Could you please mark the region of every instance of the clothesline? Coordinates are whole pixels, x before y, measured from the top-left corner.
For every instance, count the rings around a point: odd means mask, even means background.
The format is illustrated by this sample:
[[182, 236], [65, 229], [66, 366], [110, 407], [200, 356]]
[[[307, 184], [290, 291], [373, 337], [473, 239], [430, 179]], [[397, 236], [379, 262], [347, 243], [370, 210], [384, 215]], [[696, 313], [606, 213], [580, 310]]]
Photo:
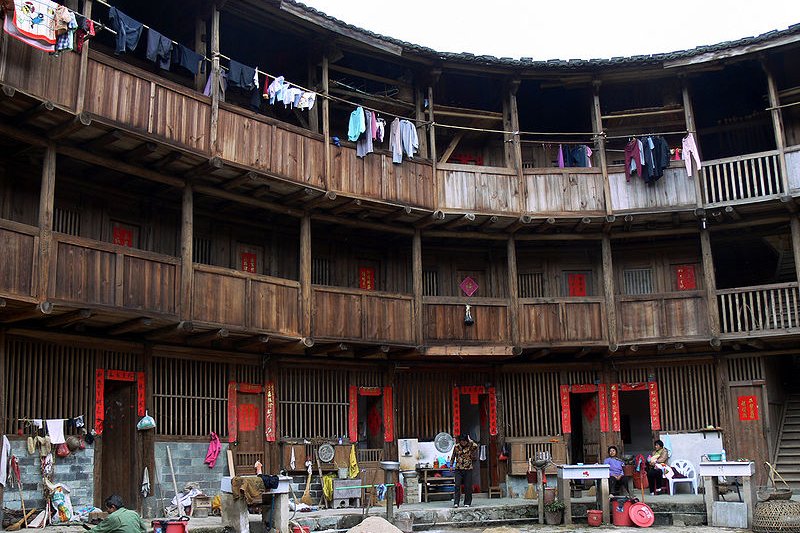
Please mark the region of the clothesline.
[[695, 133], [691, 130], [684, 130], [680, 131], [660, 132], [643, 133], [623, 135], [609, 136], [605, 136], [606, 139], [628, 139], [636, 137], [660, 136], [667, 135]]
[[[593, 132], [547, 132], [515, 131], [480, 128], [447, 124], [436, 122], [431, 122], [430, 125], [451, 129], [455, 129], [488, 133], [494, 133], [508, 135], [517, 135], [515, 136], [528, 135], [580, 136], [584, 135], [593, 136], [597, 135]], [[545, 141], [531, 140], [521, 140], [521, 142], [543, 142]], [[576, 143], [580, 145], [585, 143]]]

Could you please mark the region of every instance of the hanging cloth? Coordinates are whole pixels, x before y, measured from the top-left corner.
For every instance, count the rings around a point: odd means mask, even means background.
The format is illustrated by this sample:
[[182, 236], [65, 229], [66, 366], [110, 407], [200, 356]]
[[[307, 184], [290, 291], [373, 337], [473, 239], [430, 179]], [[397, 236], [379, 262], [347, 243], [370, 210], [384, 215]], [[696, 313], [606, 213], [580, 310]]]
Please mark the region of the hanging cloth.
[[66, 442], [64, 435], [64, 419], [52, 419], [50, 420], [46, 420], [47, 430], [48, 434], [50, 438], [50, 443], [54, 445], [62, 444]]
[[356, 478], [359, 475], [360, 471], [357, 460], [356, 454], [356, 450], [355, 445], [351, 445], [350, 455], [349, 462], [349, 478], [352, 479]]
[[564, 168], [565, 166], [564, 159], [563, 148], [561, 144], [559, 144], [557, 155], [557, 163], [559, 168]]
[[143, 24], [126, 15], [115, 7], [111, 7], [109, 11], [110, 26], [116, 33], [116, 43], [115, 54], [123, 53], [127, 50], [132, 52], [136, 49], [142, 33], [143, 28]]
[[366, 122], [364, 110], [360, 105], [350, 115], [348, 131], [348, 139], [353, 142], [356, 142], [361, 134], [366, 131]]
[[204, 462], [206, 464], [208, 464], [209, 468], [214, 468], [218, 457], [221, 451], [221, 444], [220, 440], [218, 436], [215, 432], [211, 432], [210, 437], [210, 441], [206, 456]]
[[290, 465], [290, 469], [295, 471], [296, 467], [296, 461], [294, 447], [293, 445], [291, 448]]
[[152, 62], [157, 63], [158, 67], [164, 70], [169, 70], [172, 58], [173, 42], [168, 38], [152, 29], [148, 29], [146, 53], [146, 58]]
[[150, 479], [148, 466], [145, 466], [143, 473], [143, 478], [142, 483], [140, 488], [142, 496], [145, 498], [149, 496], [151, 489]]
[[48, 0], [13, 0], [14, 11], [7, 10], [4, 19], [4, 30], [11, 36], [30, 46], [46, 52], [54, 52], [57, 39], [54, 19], [58, 4]]
[[693, 135], [690, 131], [682, 140], [682, 158], [684, 161], [686, 168], [688, 177], [693, 177], [692, 161], [692, 157], [696, 163], [698, 172], [702, 167], [698, 149]]
[[10, 443], [6, 435], [2, 435], [2, 443], [0, 446], [0, 485], [5, 487], [8, 476], [8, 468], [11, 455], [11, 450]]

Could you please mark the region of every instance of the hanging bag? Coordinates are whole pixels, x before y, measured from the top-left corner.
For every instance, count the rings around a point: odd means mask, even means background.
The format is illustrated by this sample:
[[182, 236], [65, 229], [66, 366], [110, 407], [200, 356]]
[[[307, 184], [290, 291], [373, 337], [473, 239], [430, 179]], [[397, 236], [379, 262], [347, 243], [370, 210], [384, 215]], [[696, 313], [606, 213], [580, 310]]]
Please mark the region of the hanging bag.
[[141, 431], [148, 430], [152, 429], [156, 427], [156, 423], [153, 417], [149, 416], [148, 412], [146, 410], [145, 416], [141, 418], [137, 425], [137, 430]]

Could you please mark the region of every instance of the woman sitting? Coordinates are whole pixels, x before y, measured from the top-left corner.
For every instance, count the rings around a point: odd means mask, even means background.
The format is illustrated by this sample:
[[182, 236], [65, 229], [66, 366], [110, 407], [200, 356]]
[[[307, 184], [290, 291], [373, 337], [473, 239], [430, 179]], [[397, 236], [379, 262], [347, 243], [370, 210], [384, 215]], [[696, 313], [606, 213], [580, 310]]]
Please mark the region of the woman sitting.
[[664, 442], [657, 439], [654, 443], [654, 450], [648, 458], [647, 476], [651, 494], [661, 494], [663, 490], [664, 475], [671, 471], [666, 464], [669, 456], [668, 450], [664, 446]]
[[613, 495], [620, 495], [621, 489], [628, 493], [627, 482], [627, 478], [624, 474], [623, 469], [624, 462], [619, 459], [617, 446], [608, 446], [608, 456], [603, 463], [609, 465], [609, 470], [610, 476], [609, 478], [610, 490]]

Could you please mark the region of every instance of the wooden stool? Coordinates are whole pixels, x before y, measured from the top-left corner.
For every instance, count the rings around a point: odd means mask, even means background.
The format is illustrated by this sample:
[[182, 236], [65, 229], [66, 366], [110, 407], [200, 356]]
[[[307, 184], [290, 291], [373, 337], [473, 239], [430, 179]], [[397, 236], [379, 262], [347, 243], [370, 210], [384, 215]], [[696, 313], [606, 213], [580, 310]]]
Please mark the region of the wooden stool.
[[490, 499], [494, 496], [492, 495], [496, 495], [501, 498], [502, 498], [502, 494], [500, 486], [490, 486], [488, 490], [488, 496]]

